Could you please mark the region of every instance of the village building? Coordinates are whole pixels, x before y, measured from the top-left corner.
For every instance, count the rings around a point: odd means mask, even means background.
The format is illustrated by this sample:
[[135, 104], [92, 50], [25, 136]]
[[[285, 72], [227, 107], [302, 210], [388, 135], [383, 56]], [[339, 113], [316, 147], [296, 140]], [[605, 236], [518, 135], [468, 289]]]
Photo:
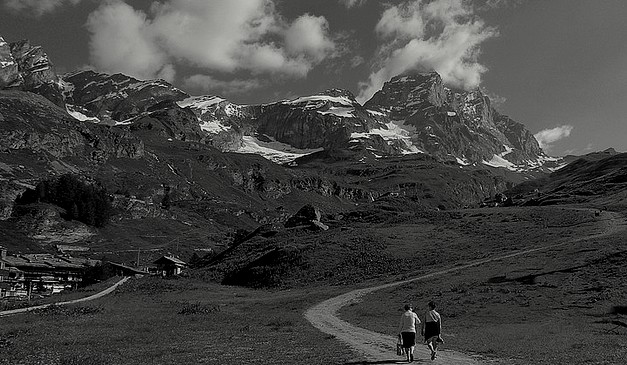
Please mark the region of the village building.
[[156, 266], [156, 274], [164, 276], [170, 276], [179, 275], [187, 266], [187, 264], [181, 260], [175, 257], [169, 256], [164, 256], [153, 262]]
[[6, 264], [4, 260], [7, 254], [6, 248], [0, 246], [0, 298], [4, 297], [9, 290], [10, 290], [10, 286], [8, 281], [9, 279], [9, 271], [6, 267]]
[[122, 264], [109, 261], [107, 261], [102, 264], [104, 269], [108, 276], [134, 277], [141, 277], [150, 274], [146, 271], [143, 271], [137, 268], [136, 268]]
[[0, 259], [0, 280], [1, 284], [0, 297], [12, 297], [29, 296], [34, 292], [52, 294], [68, 289], [76, 289], [82, 281], [86, 269], [96, 264], [98, 261], [94, 260], [49, 254], [21, 254], [11, 255], [2, 247]]

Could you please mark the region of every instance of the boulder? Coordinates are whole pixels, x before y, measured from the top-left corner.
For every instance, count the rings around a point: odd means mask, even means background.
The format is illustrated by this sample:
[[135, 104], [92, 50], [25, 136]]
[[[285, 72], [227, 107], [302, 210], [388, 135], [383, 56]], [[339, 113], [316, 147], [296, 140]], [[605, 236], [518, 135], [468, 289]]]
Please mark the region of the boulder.
[[310, 225], [314, 221], [320, 222], [321, 217], [321, 213], [319, 209], [311, 204], [307, 204], [300, 209], [296, 214], [289, 218], [285, 224], [286, 228], [301, 226], [306, 225]]

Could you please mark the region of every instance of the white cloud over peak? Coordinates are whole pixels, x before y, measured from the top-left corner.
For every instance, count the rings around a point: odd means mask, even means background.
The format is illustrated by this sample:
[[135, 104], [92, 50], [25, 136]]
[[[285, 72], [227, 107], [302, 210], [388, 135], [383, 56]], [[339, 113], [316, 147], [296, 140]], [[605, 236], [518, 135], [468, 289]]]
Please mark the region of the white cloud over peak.
[[[124, 72], [144, 78], [157, 77], [165, 71], [172, 77], [175, 65], [182, 64], [198, 68], [202, 74], [248, 72], [254, 75], [267, 73], [292, 77], [305, 77], [313, 67], [334, 54], [335, 44], [326, 18], [305, 14], [288, 23], [278, 12], [272, 0], [169, 0], [162, 2], [154, 2], [148, 13], [134, 9], [122, 0], [106, 1], [97, 11], [90, 15], [87, 25], [91, 35], [91, 61], [99, 69], [110, 72]], [[125, 18], [124, 23], [109, 14], [120, 12]], [[147, 67], [142, 65], [140, 60], [150, 60]]]
[[243, 80], [237, 79], [225, 81], [226, 80], [221, 80], [209, 75], [196, 74], [186, 78], [183, 83], [186, 87], [213, 93], [218, 92], [232, 94], [240, 94], [245, 93], [263, 86], [259, 80], [255, 79], [249, 79]]
[[440, 74], [446, 84], [465, 89], [477, 88], [481, 81], [481, 75], [488, 69], [478, 62], [481, 43], [498, 35], [496, 28], [486, 26], [483, 20], [476, 16], [471, 3], [465, 0], [414, 0], [394, 6], [390, 6], [383, 12], [375, 30], [377, 35], [383, 42], [378, 51], [375, 69], [366, 81], [360, 85], [360, 94], [358, 99], [363, 102], [370, 98], [391, 77], [410, 71], [429, 71], [434, 70]]
[[425, 26], [420, 7], [421, 3], [411, 3], [401, 7], [397, 6], [390, 7], [385, 10], [375, 28], [376, 33], [383, 39], [401, 39], [422, 37], [425, 30]]
[[340, 0], [340, 3], [346, 7], [347, 8], [351, 8], [356, 6], [360, 6], [364, 4], [366, 0]]
[[563, 125], [554, 128], [546, 129], [540, 131], [534, 135], [540, 146], [544, 150], [548, 151], [552, 148], [552, 144], [559, 140], [569, 137], [574, 127], [570, 125]]
[[306, 14], [296, 19], [284, 32], [286, 49], [290, 55], [296, 56], [305, 55], [316, 61], [321, 61], [335, 50], [335, 43], [329, 38], [329, 25], [327, 20], [323, 17], [318, 17]]
[[160, 76], [171, 82], [175, 73], [173, 65], [168, 62], [168, 56], [156, 43], [156, 38], [144, 13], [135, 9], [123, 2], [113, 2], [98, 9], [89, 16], [86, 25], [92, 36], [90, 42], [90, 56], [92, 61], [97, 68], [106, 72], [121, 72], [142, 79], [146, 79]]
[[8, 9], [15, 12], [27, 12], [36, 16], [40, 16], [49, 13], [66, 4], [75, 5], [83, 0], [3, 0], [4, 6]]

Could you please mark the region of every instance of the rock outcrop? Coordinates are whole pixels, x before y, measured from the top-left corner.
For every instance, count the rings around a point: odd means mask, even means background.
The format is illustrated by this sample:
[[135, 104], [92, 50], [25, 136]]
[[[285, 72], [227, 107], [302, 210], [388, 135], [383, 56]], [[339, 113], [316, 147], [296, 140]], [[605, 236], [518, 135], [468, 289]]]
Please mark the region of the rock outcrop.
[[12, 55], [10, 45], [0, 36], [0, 89], [16, 86], [22, 83], [23, 80], [19, 72], [17, 63]]
[[33, 92], [43, 96], [58, 106], [65, 107], [62, 85], [47, 54], [42, 50], [41, 46], [32, 46], [29, 41], [25, 40], [9, 44], [0, 36], [0, 89], [15, 88], [21, 90]]
[[437, 73], [432, 72], [398, 76], [385, 83], [381, 91], [377, 92], [364, 106], [386, 115], [392, 120], [411, 130], [411, 142], [420, 149], [444, 160], [454, 160], [463, 164], [482, 163], [498, 166], [523, 169], [539, 165], [545, 156], [534, 137], [524, 126], [497, 112], [491, 105], [490, 99], [480, 90], [466, 91], [453, 89], [446, 87]]

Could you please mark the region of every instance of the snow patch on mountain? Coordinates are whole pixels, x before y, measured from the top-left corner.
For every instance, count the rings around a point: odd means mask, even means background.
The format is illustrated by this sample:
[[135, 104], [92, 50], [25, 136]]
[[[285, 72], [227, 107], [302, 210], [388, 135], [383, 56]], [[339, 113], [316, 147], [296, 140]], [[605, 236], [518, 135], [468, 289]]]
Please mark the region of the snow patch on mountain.
[[323, 148], [311, 149], [299, 149], [287, 144], [279, 142], [268, 136], [264, 135], [264, 139], [269, 141], [263, 141], [256, 137], [252, 136], [243, 136], [243, 145], [232, 152], [243, 153], [257, 154], [269, 160], [279, 164], [289, 163], [300, 157], [324, 150]]
[[350, 107], [332, 107], [325, 111], [319, 111], [317, 112], [323, 115], [327, 115], [329, 114], [341, 117], [352, 118], [356, 116], [352, 113], [354, 112], [354, 108]]
[[470, 165], [470, 163], [465, 157], [463, 158], [456, 157], [456, 159], [457, 163], [461, 165], [466, 166]]
[[367, 110], [368, 113], [375, 116], [384, 117], [387, 115], [383, 113], [378, 111], [371, 110]]
[[181, 101], [177, 102], [178, 105], [183, 108], [190, 107], [198, 109], [206, 109], [211, 107], [215, 107], [218, 104], [226, 100], [222, 98], [215, 96], [193, 96], [195, 97], [190, 97]]
[[347, 106], [351, 106], [355, 103], [350, 98], [343, 96], [333, 97], [335, 96], [321, 95], [312, 95], [314, 96], [301, 97], [284, 103], [286, 104], [293, 105], [316, 103], [323, 102], [330, 102], [336, 104]]
[[516, 165], [500, 156], [495, 154], [490, 161], [488, 161], [482, 160], [483, 164], [493, 167], [501, 167], [516, 171]]
[[66, 105], [66, 109], [68, 113], [69, 114], [74, 118], [77, 120], [84, 122], [100, 123], [100, 119], [96, 117], [90, 117], [84, 114], [81, 110], [82, 108], [77, 107], [73, 105], [67, 104]]
[[200, 126], [201, 130], [205, 131], [209, 133], [216, 134], [221, 132], [230, 130], [231, 128], [230, 126], [226, 126], [220, 123], [220, 122], [216, 120], [214, 121], [201, 121]]
[[404, 126], [403, 122], [397, 121], [392, 121], [384, 125], [388, 128], [374, 128], [367, 132], [355, 132], [351, 133], [351, 140], [357, 140], [363, 138], [370, 138], [371, 135], [378, 135], [380, 136], [389, 143], [398, 140], [402, 141], [406, 147], [401, 153], [406, 154], [425, 153], [416, 147], [411, 140], [412, 131], [409, 130], [410, 128]]

